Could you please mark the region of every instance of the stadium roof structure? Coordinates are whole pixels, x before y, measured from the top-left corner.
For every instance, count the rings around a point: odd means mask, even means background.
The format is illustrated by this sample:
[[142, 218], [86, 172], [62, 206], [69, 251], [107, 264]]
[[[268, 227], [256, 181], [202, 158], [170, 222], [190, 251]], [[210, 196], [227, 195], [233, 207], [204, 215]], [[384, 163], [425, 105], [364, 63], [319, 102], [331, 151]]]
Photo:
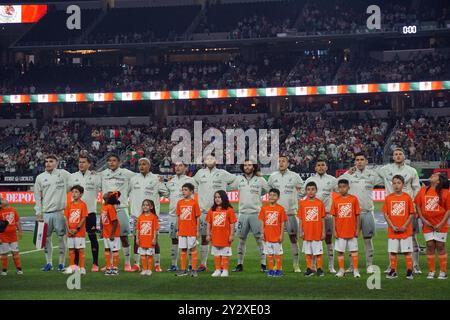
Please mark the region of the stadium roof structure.
[[312, 86], [258, 88], [221, 89], [199, 90], [149, 91], [119, 92], [68, 93], [42, 93], [29, 95], [25, 94], [0, 95], [0, 104], [56, 103], [97, 102], [143, 101], [178, 100], [242, 98], [251, 97], [277, 97], [300, 96], [329, 95], [401, 92], [420, 91], [443, 90], [450, 90], [450, 80], [444, 81], [432, 81], [366, 84], [340, 85]]

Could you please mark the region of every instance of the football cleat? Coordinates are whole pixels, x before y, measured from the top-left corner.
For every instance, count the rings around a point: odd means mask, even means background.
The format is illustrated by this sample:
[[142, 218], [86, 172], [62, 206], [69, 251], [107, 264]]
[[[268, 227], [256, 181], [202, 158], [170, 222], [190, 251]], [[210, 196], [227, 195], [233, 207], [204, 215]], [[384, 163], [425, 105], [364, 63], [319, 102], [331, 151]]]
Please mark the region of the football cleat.
[[49, 263], [45, 265], [45, 266], [40, 270], [44, 272], [48, 272], [52, 270], [53, 270], [53, 268], [52, 264]]
[[241, 272], [245, 269], [243, 269], [243, 265], [242, 264], [238, 264], [233, 270], [232, 268], [232, 272]]

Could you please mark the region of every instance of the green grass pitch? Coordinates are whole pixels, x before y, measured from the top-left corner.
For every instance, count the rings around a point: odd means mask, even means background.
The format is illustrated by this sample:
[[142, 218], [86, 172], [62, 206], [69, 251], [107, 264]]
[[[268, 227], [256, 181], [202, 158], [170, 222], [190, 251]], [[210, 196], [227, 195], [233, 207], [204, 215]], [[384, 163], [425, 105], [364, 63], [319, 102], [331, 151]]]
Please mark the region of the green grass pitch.
[[[207, 300], [220, 299], [352, 299], [450, 299], [450, 282], [446, 280], [426, 280], [427, 270], [425, 256], [421, 255], [421, 264], [424, 274], [417, 276], [412, 281], [405, 279], [405, 265], [403, 257], [399, 257], [399, 279], [387, 280], [382, 273], [381, 290], [369, 290], [366, 286], [366, 280], [363, 245], [360, 240], [360, 269], [363, 276], [358, 280], [349, 275], [340, 279], [328, 273], [322, 278], [314, 277], [306, 278], [301, 274], [292, 273], [290, 242], [285, 238], [284, 249], [285, 253], [283, 261], [285, 276], [281, 278], [268, 278], [259, 271], [259, 260], [254, 239], [250, 236], [247, 243], [247, 253], [245, 261], [245, 271], [237, 274], [233, 273], [229, 278], [211, 278], [211, 270], [194, 279], [189, 277], [177, 278], [171, 273], [165, 271], [170, 263], [170, 240], [166, 234], [160, 235], [161, 255], [163, 273], [154, 274], [150, 277], [143, 277], [138, 274], [121, 272], [118, 277], [107, 277], [100, 273], [89, 273], [81, 278], [81, 290], [68, 290], [66, 286], [67, 276], [54, 271], [47, 273], [39, 271], [45, 261], [43, 251], [34, 251], [31, 232], [26, 232], [20, 242], [21, 256], [24, 273], [21, 277], [14, 273], [14, 269], [11, 259], [9, 263], [9, 274], [0, 278], [0, 299], [183, 299], [203, 299]], [[386, 250], [387, 246], [386, 231], [380, 230], [374, 239], [375, 249], [374, 263], [383, 270], [387, 267], [388, 259]], [[18, 208], [21, 215], [32, 214], [32, 206]], [[234, 267], [236, 260], [236, 251], [237, 241], [235, 241], [230, 266]], [[91, 260], [89, 243], [86, 249], [86, 263], [89, 270]], [[305, 255], [301, 254], [301, 269], [305, 269]], [[100, 240], [100, 262], [103, 266], [102, 243]], [[209, 256], [208, 266], [213, 268], [213, 257]], [[57, 261], [57, 249], [54, 249], [54, 265]], [[324, 256], [324, 269], [327, 270], [327, 258]], [[56, 238], [53, 244], [57, 243]]]

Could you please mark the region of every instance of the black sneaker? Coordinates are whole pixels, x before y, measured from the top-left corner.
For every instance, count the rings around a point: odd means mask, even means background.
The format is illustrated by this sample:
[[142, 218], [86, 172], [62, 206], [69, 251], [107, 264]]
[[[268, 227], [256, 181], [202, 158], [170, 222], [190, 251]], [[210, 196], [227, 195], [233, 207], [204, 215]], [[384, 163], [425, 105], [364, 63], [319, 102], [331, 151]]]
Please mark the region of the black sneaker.
[[395, 270], [391, 269], [387, 275], [386, 276], [387, 279], [394, 279], [398, 277], [398, 276]]
[[107, 276], [111, 276], [112, 274], [112, 270], [109, 268], [106, 269], [104, 274]]
[[186, 276], [188, 275], [188, 271], [184, 270], [181, 270], [174, 275], [180, 277], [182, 276]]
[[304, 276], [308, 277], [314, 275], [314, 271], [312, 269], [308, 268], [307, 267], [306, 273], [305, 271]]
[[232, 272], [242, 272], [243, 270], [243, 266], [242, 264], [238, 264], [233, 270], [232, 268]]
[[323, 277], [324, 275], [324, 273], [322, 269], [320, 268], [318, 268], [316, 272], [316, 275], [320, 277]]
[[266, 272], [267, 268], [265, 264], [261, 264], [261, 272]]
[[414, 279], [413, 272], [411, 269], [408, 269], [406, 274], [406, 278], [409, 280], [413, 280]]

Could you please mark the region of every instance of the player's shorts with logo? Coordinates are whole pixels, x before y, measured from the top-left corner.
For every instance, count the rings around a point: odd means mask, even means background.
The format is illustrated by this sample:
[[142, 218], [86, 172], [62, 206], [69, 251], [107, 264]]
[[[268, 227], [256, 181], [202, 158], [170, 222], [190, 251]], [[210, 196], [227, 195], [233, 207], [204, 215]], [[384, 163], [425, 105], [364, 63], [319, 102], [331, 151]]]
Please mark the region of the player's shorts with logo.
[[261, 235], [261, 222], [258, 218], [258, 213], [252, 214], [242, 214], [242, 212], [239, 216], [237, 224], [237, 232], [239, 237], [243, 239], [246, 239], [250, 231], [251, 231], [256, 238], [259, 238]]
[[4, 243], [0, 244], [0, 254], [7, 254], [11, 252], [17, 252], [19, 251], [19, 247], [18, 242], [13, 242], [9, 243], [3, 242]]
[[179, 217], [170, 215], [169, 218], [169, 235], [171, 239], [177, 239], [177, 230], [178, 218]]
[[105, 249], [109, 249], [112, 251], [116, 251], [120, 250], [121, 246], [121, 244], [120, 237], [115, 237], [113, 241], [112, 241], [108, 238], [104, 238], [104, 247]]
[[323, 242], [321, 241], [312, 241], [304, 240], [302, 246], [302, 252], [307, 255], [322, 255], [323, 253]]
[[333, 228], [332, 217], [328, 212], [325, 217], [325, 231], [327, 235], [332, 234], [333, 234]]
[[375, 220], [374, 213], [371, 211], [366, 211], [364, 212], [362, 211], [359, 217], [360, 221], [361, 229], [362, 234], [364, 238], [371, 238], [375, 236], [376, 227], [375, 226]]
[[67, 240], [67, 244], [69, 249], [84, 249], [86, 246], [86, 242], [84, 237], [68, 237]]
[[197, 238], [194, 236], [179, 236], [178, 239], [178, 245], [179, 249], [188, 249], [195, 248], [197, 244]]
[[341, 238], [336, 238], [335, 241], [335, 251], [342, 252], [342, 253], [347, 251], [351, 252], [358, 251], [358, 239], [356, 238], [347, 239]]
[[267, 242], [265, 241], [263, 245], [264, 249], [264, 254], [269, 255], [282, 255], [283, 253], [283, 248], [281, 243], [275, 242]]
[[138, 250], [138, 254], [140, 255], [153, 256], [155, 253], [155, 248], [145, 248], [139, 247]]
[[89, 213], [86, 219], [86, 232], [89, 234], [96, 233], [97, 229], [97, 217], [95, 212], [90, 212], [92, 213]]
[[443, 233], [434, 231], [432, 232], [424, 233], [424, 237], [425, 241], [432, 241], [432, 240], [445, 243], [447, 239], [447, 233]]
[[290, 235], [298, 235], [299, 230], [299, 226], [297, 217], [294, 215], [289, 215], [287, 216], [288, 218], [286, 222], [285, 221], [285, 226], [286, 232]]
[[54, 211], [56, 212], [52, 212], [44, 213], [44, 222], [47, 223], [48, 227], [47, 232], [47, 237], [51, 237], [52, 233], [54, 232], [59, 236], [64, 236], [66, 233], [66, 228], [65, 219], [63, 213], [63, 211]]
[[119, 221], [120, 227], [120, 236], [127, 236], [131, 234], [130, 221], [127, 208], [120, 208], [116, 207], [117, 215]]
[[232, 251], [231, 247], [220, 247], [212, 246], [211, 249], [211, 254], [214, 256], [230, 256], [232, 255]]
[[202, 209], [202, 213], [199, 220], [200, 224], [199, 229], [201, 237], [202, 236], [206, 236], [207, 234], [207, 220], [206, 222], [207, 215], [207, 211], [203, 211]]
[[413, 252], [413, 243], [412, 236], [411, 236], [404, 239], [388, 239], [388, 252], [393, 253], [409, 253]]

